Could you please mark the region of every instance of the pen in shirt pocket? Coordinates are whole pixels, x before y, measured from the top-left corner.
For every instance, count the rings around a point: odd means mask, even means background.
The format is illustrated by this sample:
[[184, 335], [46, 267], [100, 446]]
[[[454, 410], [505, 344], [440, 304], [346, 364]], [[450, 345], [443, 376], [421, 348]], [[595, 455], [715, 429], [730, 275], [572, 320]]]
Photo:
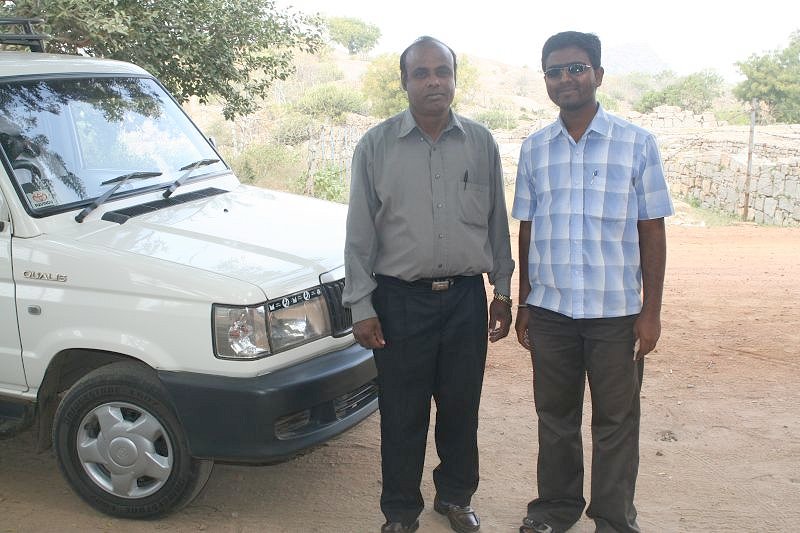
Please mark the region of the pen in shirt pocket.
[[469, 169], [465, 170], [463, 181], [464, 181], [464, 189], [465, 191], [467, 187], [468, 177], [468, 170]]

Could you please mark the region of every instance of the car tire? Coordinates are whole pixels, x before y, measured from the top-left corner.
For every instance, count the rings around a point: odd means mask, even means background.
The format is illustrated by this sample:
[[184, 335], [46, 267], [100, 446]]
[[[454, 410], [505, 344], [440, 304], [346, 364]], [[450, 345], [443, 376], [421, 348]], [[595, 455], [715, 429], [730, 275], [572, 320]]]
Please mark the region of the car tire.
[[166, 514], [184, 507], [200, 493], [211, 473], [214, 461], [192, 458], [185, 434], [171, 407], [166, 392], [152, 370], [140, 364], [125, 362], [117, 362], [97, 369], [77, 381], [65, 394], [56, 412], [53, 430], [53, 442], [60, 468], [70, 485], [86, 502], [103, 513], [122, 518], [148, 518]]

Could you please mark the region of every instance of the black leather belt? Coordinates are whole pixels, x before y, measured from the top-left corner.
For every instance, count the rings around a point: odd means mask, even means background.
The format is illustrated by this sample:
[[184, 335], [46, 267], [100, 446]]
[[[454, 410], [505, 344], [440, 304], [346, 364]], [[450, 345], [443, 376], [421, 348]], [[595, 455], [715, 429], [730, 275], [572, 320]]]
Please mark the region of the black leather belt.
[[459, 280], [464, 280], [473, 276], [454, 276], [438, 278], [423, 278], [409, 282], [394, 277], [375, 274], [377, 280], [410, 287], [424, 288], [433, 291], [447, 291], [456, 284]]
[[433, 291], [445, 291], [449, 289], [455, 282], [455, 278], [449, 277], [451, 278], [427, 279], [422, 279], [414, 281], [413, 284], [417, 286], [428, 288]]

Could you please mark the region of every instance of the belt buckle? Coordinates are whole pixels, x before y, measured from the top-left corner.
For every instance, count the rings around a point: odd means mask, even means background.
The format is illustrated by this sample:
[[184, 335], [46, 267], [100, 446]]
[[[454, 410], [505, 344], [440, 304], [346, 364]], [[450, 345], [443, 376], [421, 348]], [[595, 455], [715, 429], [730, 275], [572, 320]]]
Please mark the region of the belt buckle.
[[432, 281], [431, 286], [431, 291], [445, 291], [450, 288], [451, 280], [447, 279], [443, 280], [436, 280]]

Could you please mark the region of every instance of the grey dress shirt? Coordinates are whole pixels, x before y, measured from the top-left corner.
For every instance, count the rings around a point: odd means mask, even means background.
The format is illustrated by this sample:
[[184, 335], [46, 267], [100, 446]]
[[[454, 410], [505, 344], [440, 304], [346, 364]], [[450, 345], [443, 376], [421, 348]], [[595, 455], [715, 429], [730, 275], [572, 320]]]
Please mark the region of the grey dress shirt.
[[490, 132], [480, 124], [452, 113], [449, 124], [435, 143], [419, 129], [409, 109], [371, 128], [360, 140], [354, 152], [345, 249], [346, 284], [342, 298], [344, 305], [351, 308], [354, 323], [377, 315], [370, 299], [376, 285], [374, 273], [406, 280], [487, 273], [498, 294], [510, 295], [510, 282], [514, 267], [512, 256], [499, 150]]

